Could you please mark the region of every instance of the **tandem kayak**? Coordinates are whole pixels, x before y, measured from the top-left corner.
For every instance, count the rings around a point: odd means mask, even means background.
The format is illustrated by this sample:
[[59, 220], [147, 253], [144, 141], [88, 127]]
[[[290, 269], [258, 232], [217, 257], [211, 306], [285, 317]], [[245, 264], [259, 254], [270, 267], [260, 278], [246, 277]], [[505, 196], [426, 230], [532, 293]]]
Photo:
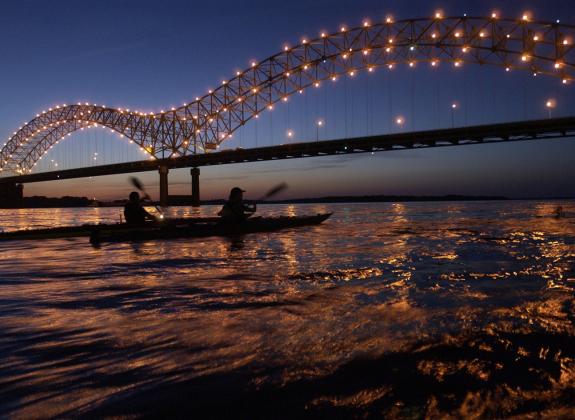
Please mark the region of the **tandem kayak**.
[[254, 217], [240, 223], [225, 223], [220, 220], [214, 221], [206, 221], [191, 223], [170, 223], [163, 225], [153, 225], [110, 230], [100, 228], [92, 230], [90, 237], [90, 242], [95, 245], [105, 242], [126, 242], [164, 239], [193, 238], [215, 236], [233, 236], [251, 233], [270, 232], [290, 228], [320, 224], [330, 217], [331, 213], [308, 216]]

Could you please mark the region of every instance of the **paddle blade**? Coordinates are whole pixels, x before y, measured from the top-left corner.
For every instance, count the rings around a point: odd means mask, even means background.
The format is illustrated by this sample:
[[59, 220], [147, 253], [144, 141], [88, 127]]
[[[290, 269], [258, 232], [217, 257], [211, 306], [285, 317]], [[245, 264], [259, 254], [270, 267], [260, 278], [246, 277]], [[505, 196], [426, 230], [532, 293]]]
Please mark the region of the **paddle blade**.
[[149, 194], [145, 191], [143, 184], [138, 178], [134, 177], [129, 177], [130, 183], [145, 195], [142, 197], [145, 199], [150, 199], [150, 198]]
[[132, 177], [134, 176], [130, 177], [129, 176], [129, 180], [132, 185], [138, 189], [138, 190], [143, 191], [144, 189], [142, 182], [136, 177]]
[[273, 196], [287, 189], [288, 187], [287, 183], [283, 182], [268, 191], [260, 200], [262, 200]]

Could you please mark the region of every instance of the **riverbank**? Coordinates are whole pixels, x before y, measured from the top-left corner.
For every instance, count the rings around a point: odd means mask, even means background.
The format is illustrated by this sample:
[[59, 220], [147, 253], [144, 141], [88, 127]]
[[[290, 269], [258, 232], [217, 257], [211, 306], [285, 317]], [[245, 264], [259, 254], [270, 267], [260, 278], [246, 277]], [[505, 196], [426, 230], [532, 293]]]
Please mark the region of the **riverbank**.
[[[453, 194], [440, 196], [421, 196], [399, 195], [378, 195], [356, 196], [332, 196], [322, 197], [300, 198], [281, 200], [266, 200], [265, 202], [269, 204], [292, 204], [335, 203], [366, 203], [389, 202], [434, 202], [457, 201], [490, 201], [509, 200], [509, 197], [497, 196], [480, 196], [454, 195]], [[95, 200], [84, 197], [78, 197], [66, 196], [57, 198], [53, 197], [37, 196], [24, 197], [21, 203], [17, 208], [58, 208], [81, 207], [114, 207], [123, 206], [127, 200], [101, 201]], [[192, 201], [191, 196], [183, 195], [173, 195], [169, 197], [169, 205], [174, 206], [183, 206], [192, 205]], [[222, 199], [206, 200], [201, 201], [201, 205], [221, 205], [226, 201]], [[159, 204], [155, 202], [152, 204]]]

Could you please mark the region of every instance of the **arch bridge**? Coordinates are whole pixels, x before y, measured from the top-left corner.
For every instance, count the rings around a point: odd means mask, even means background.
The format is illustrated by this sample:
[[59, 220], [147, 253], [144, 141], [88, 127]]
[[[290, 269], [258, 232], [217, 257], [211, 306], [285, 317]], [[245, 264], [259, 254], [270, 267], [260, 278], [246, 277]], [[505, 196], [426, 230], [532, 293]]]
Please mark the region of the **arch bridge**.
[[60, 141], [74, 132], [90, 126], [105, 127], [128, 139], [147, 152], [152, 160], [202, 154], [215, 150], [235, 131], [249, 121], [293, 95], [330, 83], [341, 77], [352, 77], [360, 71], [372, 72], [379, 67], [392, 68], [403, 63], [411, 67], [423, 62], [434, 68], [444, 63], [458, 67], [468, 63], [498, 66], [507, 71], [522, 70], [558, 78], [565, 85], [575, 80], [575, 25], [533, 20], [527, 15], [520, 19], [503, 18], [494, 14], [489, 17], [444, 17], [437, 13], [433, 18], [408, 19], [395, 21], [390, 18], [378, 23], [365, 22], [360, 26], [352, 28], [342, 27], [331, 33], [322, 33], [316, 39], [304, 39], [297, 45], [284, 47], [282, 51], [248, 67], [206, 94], [177, 108], [150, 113], [86, 103], [59, 105], [42, 112], [15, 131], [0, 150], [0, 173], [29, 174], [46, 153]]

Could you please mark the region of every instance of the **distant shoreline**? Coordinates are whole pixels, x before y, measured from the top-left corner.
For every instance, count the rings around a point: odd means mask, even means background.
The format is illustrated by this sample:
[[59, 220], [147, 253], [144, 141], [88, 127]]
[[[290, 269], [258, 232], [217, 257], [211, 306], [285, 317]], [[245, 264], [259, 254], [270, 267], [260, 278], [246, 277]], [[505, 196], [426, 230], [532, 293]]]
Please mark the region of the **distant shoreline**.
[[[512, 198], [501, 196], [473, 196], [450, 194], [441, 196], [382, 195], [352, 196], [328, 196], [324, 197], [261, 201], [260, 204], [306, 204], [357, 203], [421, 202], [476, 201], [519, 201], [542, 200], [571, 200], [575, 197], [544, 197]], [[67, 197], [53, 198], [40, 196], [24, 197], [22, 205], [15, 207], [2, 207], [6, 208], [48, 208], [119, 207], [124, 206], [125, 200], [105, 201], [96, 201], [83, 197]], [[170, 206], [191, 206], [191, 196], [170, 196]], [[219, 199], [217, 200], [203, 200], [200, 205], [222, 205], [226, 200]]]

